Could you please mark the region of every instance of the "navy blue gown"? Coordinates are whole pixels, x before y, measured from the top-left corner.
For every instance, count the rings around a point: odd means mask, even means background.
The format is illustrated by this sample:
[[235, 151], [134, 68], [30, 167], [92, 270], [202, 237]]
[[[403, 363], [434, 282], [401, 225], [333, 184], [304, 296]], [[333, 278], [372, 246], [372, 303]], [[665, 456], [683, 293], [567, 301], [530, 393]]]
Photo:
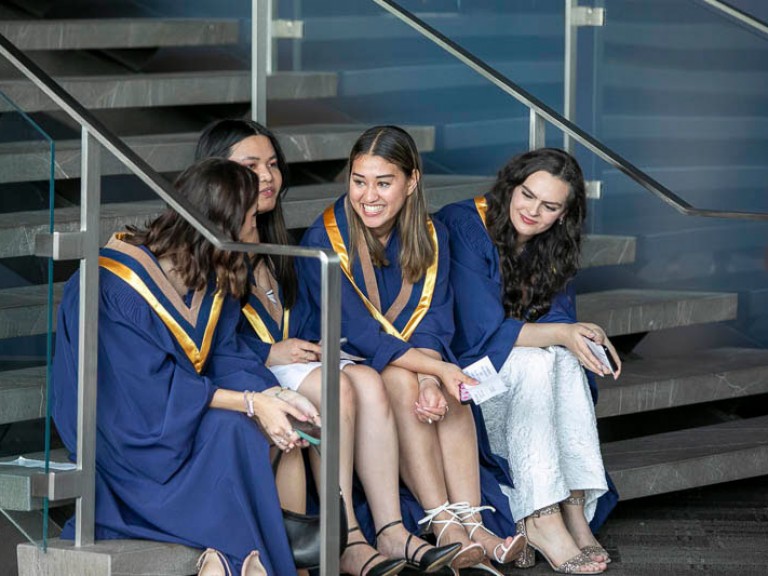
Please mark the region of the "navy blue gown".
[[[96, 535], [98, 539], [132, 538], [178, 543], [198, 548], [212, 547], [224, 553], [236, 574], [250, 550], [258, 550], [269, 575], [294, 575], [296, 571], [283, 525], [280, 505], [270, 465], [268, 440], [245, 414], [208, 407], [216, 388], [261, 391], [278, 384], [256, 355], [235, 336], [241, 309], [238, 302], [217, 292], [214, 284], [183, 299], [175, 291], [150, 252], [114, 238], [101, 252], [100, 268], [96, 469]], [[76, 433], [79, 279], [76, 275], [67, 283], [59, 311], [52, 391], [53, 416], [63, 442], [75, 459]], [[73, 520], [69, 520], [62, 537], [73, 537]]]
[[[435, 350], [447, 361], [455, 361], [450, 345], [454, 330], [453, 295], [449, 280], [450, 252], [446, 229], [440, 222], [432, 221], [430, 233], [437, 248], [437, 259], [424, 277], [414, 285], [409, 300], [392, 322], [376, 314], [366, 302], [368, 298], [360, 258], [355, 258], [352, 267], [342, 275], [342, 304], [341, 334], [348, 339], [344, 351], [365, 358], [365, 363], [380, 371], [413, 347]], [[503, 535], [514, 534], [514, 523], [509, 512], [506, 498], [499, 489], [499, 479], [505, 476], [504, 468], [488, 450], [482, 451], [483, 446], [488, 447], [484, 428], [481, 432], [481, 480], [483, 484], [483, 504], [497, 507], [497, 514], [483, 512], [484, 521], [489, 528]], [[305, 233], [301, 245], [335, 250], [348, 254], [349, 238], [348, 225], [344, 207], [346, 196], [342, 196], [319, 217]], [[388, 266], [373, 267], [382, 310], [387, 310], [397, 298], [402, 286], [403, 277], [399, 264], [401, 246], [398, 232], [395, 228], [385, 248]], [[319, 331], [320, 267], [314, 262], [302, 258], [299, 262], [300, 297], [309, 302], [311, 314], [305, 325], [306, 339], [314, 339]], [[418, 520], [424, 516], [424, 511], [407, 488], [401, 485], [401, 506], [405, 525], [412, 532], [419, 532]], [[373, 523], [364, 501], [356, 499], [356, 513], [366, 536], [373, 542]], [[486, 466], [488, 461], [494, 462], [492, 466]]]
[[[479, 197], [446, 206], [435, 215], [449, 228], [451, 249], [451, 282], [455, 289], [455, 306], [456, 330], [452, 343], [452, 349], [458, 357], [461, 366], [466, 366], [487, 355], [496, 369], [500, 370], [516, 341], [525, 322], [514, 318], [507, 317], [503, 307], [500, 265], [498, 252], [486, 230], [484, 223], [485, 197]], [[564, 292], [556, 294], [548, 312], [536, 321], [547, 323], [576, 323], [575, 291], [570, 283]], [[598, 501], [596, 512], [590, 524], [593, 530], [598, 530], [618, 501], [618, 494], [611, 480], [607, 478], [609, 490]], [[586, 370], [593, 401], [597, 402], [597, 388], [594, 375]], [[475, 410], [476, 424], [484, 428], [480, 410]]]

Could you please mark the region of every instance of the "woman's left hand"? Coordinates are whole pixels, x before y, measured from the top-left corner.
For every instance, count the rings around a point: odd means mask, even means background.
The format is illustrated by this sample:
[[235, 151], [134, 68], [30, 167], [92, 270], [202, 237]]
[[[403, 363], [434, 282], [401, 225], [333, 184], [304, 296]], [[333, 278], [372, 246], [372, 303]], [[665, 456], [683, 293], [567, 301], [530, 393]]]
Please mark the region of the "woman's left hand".
[[602, 365], [589, 348], [583, 338], [587, 338], [599, 345], [605, 345], [608, 349], [616, 364], [617, 369], [613, 375], [616, 380], [621, 372], [621, 361], [614, 347], [601, 327], [593, 323], [580, 322], [570, 325], [576, 335], [581, 336], [574, 339], [574, 343], [569, 348], [577, 357], [586, 368], [601, 376], [611, 372]]
[[461, 402], [461, 396], [459, 390], [459, 385], [463, 384], [467, 386], [474, 386], [479, 384], [479, 382], [467, 375], [457, 366], [448, 362], [441, 362], [442, 366], [439, 377], [443, 385], [448, 393], [455, 398], [457, 402]]
[[439, 386], [439, 382], [432, 376], [418, 374], [419, 388], [419, 397], [415, 407], [415, 414], [418, 420], [423, 423], [430, 424], [441, 421], [444, 419], [448, 411], [448, 404]]
[[305, 416], [307, 420], [319, 426], [321, 425], [321, 421], [320, 416], [316, 408], [309, 399], [297, 392], [287, 388], [274, 387], [264, 392], [274, 396], [279, 399], [284, 401], [300, 411]]

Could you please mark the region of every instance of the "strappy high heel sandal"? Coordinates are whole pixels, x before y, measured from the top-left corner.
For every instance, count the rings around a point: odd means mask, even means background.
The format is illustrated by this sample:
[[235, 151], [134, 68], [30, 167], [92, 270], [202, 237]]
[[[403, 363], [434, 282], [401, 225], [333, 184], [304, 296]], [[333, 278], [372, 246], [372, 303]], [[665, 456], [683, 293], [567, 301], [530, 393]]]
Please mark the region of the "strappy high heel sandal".
[[265, 568], [260, 560], [260, 552], [254, 550], [249, 553], [244, 562], [241, 569], [241, 576], [268, 576]]
[[199, 557], [196, 564], [197, 576], [232, 576], [230, 568], [226, 559], [222, 553], [212, 548], [207, 548]]
[[[580, 549], [583, 553], [591, 557], [594, 561], [608, 564], [612, 561], [607, 551], [601, 545], [597, 544], [581, 547]], [[567, 505], [578, 506], [583, 509], [585, 505], [585, 497], [578, 497], [570, 496], [562, 502]], [[601, 556], [604, 560], [596, 560], [594, 556]]]
[[[366, 572], [367, 567], [377, 558], [382, 557], [382, 554], [376, 552], [368, 558], [361, 568], [358, 576], [393, 576], [399, 573], [407, 564], [406, 559], [387, 559], [372, 567], [370, 571]], [[362, 545], [368, 546], [368, 542], [364, 540], [349, 542], [346, 548]], [[361, 531], [358, 525], [348, 529], [348, 534]]]
[[[453, 505], [447, 501], [442, 505], [432, 509], [425, 510], [425, 517], [418, 521], [418, 525], [426, 524], [425, 528], [430, 530], [433, 525], [443, 525], [436, 537], [436, 544], [440, 547], [442, 537], [449, 525], [455, 524], [464, 528], [461, 523], [454, 510]], [[451, 563], [452, 567], [457, 569], [470, 567], [480, 563], [485, 558], [485, 549], [478, 543], [473, 543], [468, 546], [462, 546], [461, 550], [455, 555]], [[437, 516], [444, 513], [448, 515], [448, 519], [437, 519]]]
[[[480, 506], [474, 507], [470, 506], [468, 502], [454, 503], [453, 508], [460, 522], [466, 529], [469, 528], [469, 538], [474, 541], [474, 535], [478, 528], [495, 537], [499, 537], [486, 527], [482, 522], [474, 519], [475, 514], [479, 514], [484, 510], [496, 511], [492, 506]], [[506, 539], [495, 546], [493, 552], [493, 560], [498, 564], [503, 565], [511, 562], [519, 557], [525, 545], [525, 537], [519, 533], [514, 536], [509, 544], [505, 546]]]
[[[404, 546], [404, 557], [410, 567], [412, 567], [423, 573], [431, 573], [439, 570], [443, 567], [449, 565], [461, 548], [461, 543], [456, 543], [443, 546], [432, 547], [429, 543], [425, 542], [418, 546], [413, 552], [409, 554], [410, 545], [414, 535], [409, 533]], [[402, 519], [398, 519], [385, 525], [376, 532], [377, 539], [387, 529], [402, 523]], [[423, 553], [418, 561], [416, 559], [418, 552], [427, 547], [432, 548]]]
[[[584, 572], [578, 570], [589, 564], [599, 564], [582, 552], [575, 556], [556, 566], [545, 553], [528, 539], [525, 522], [526, 518], [516, 522], [517, 532], [521, 534], [525, 537], [527, 543], [518, 560], [515, 561], [514, 566], [518, 568], [532, 568], [535, 564], [535, 551], [539, 552], [549, 564], [553, 571], [558, 573], [575, 574], [601, 574], [604, 570]], [[536, 518], [553, 514], [560, 514], [560, 505], [556, 503], [539, 510], [534, 511], [529, 517]]]

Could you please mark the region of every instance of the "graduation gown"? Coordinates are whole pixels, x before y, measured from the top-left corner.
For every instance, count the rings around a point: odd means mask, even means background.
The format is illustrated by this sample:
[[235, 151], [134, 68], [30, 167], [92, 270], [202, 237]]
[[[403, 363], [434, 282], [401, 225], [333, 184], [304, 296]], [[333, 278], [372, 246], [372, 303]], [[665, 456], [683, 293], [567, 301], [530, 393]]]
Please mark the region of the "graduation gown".
[[[503, 306], [500, 264], [498, 252], [486, 230], [484, 222], [486, 201], [484, 196], [443, 207], [436, 215], [447, 227], [450, 233], [451, 257], [451, 283], [455, 288], [455, 305], [456, 329], [452, 344], [453, 351], [458, 356], [460, 365], [465, 366], [487, 355], [496, 369], [500, 370], [516, 341], [525, 321], [507, 317]], [[565, 290], [555, 295], [550, 310], [536, 321], [544, 323], [576, 323], [575, 292], [571, 282]], [[618, 493], [608, 477], [609, 491], [600, 498], [591, 526], [594, 531], [603, 523], [618, 500]], [[593, 401], [597, 402], [597, 388], [594, 375], [586, 370]], [[481, 411], [475, 410], [476, 417]]]
[[[268, 440], [245, 414], [208, 407], [216, 388], [260, 391], [278, 384], [256, 355], [235, 336], [240, 313], [239, 302], [220, 294], [213, 283], [205, 290], [179, 297], [148, 250], [113, 238], [100, 254], [97, 429], [96, 448], [96, 538], [136, 538], [178, 543], [198, 548], [212, 547], [224, 553], [236, 574], [250, 550], [258, 550], [269, 575], [295, 574], [291, 551], [283, 527], [281, 510], [270, 464]], [[76, 443], [79, 278], [76, 274], [66, 285], [59, 310], [52, 392], [53, 417], [62, 439], [74, 460]], [[73, 537], [72, 519], [64, 529], [63, 537]]]
[[[430, 234], [437, 249], [436, 259], [424, 277], [414, 285], [407, 302], [395, 319], [389, 321], [372, 307], [359, 256], [349, 267], [349, 229], [344, 207], [346, 195], [340, 198], [321, 215], [305, 233], [301, 245], [335, 250], [342, 258], [342, 336], [347, 338], [346, 351], [365, 358], [365, 362], [379, 372], [412, 347], [436, 350], [445, 361], [456, 362], [450, 346], [454, 331], [453, 294], [449, 280], [450, 252], [446, 229], [440, 222], [432, 221], [428, 224]], [[373, 267], [382, 310], [387, 311], [398, 297], [402, 286], [402, 274], [399, 264], [401, 247], [398, 230], [394, 229], [385, 248], [388, 266]], [[319, 330], [320, 265], [302, 258], [299, 262], [300, 297], [309, 301], [311, 313], [306, 329], [316, 334]], [[503, 469], [496, 463], [492, 470], [481, 466], [481, 480], [484, 486], [484, 504], [506, 506], [506, 498], [498, 487], [497, 473], [504, 477]], [[409, 530], [417, 533], [420, 529], [416, 523], [424, 516], [423, 509], [405, 487], [401, 485], [401, 505], [404, 521]], [[484, 520], [490, 529], [506, 534], [515, 533], [512, 518], [484, 513]], [[356, 506], [359, 520], [369, 540], [373, 540], [373, 525], [366, 508]], [[487, 448], [487, 438], [483, 428], [479, 442]], [[493, 456], [487, 451], [481, 457], [481, 464]]]

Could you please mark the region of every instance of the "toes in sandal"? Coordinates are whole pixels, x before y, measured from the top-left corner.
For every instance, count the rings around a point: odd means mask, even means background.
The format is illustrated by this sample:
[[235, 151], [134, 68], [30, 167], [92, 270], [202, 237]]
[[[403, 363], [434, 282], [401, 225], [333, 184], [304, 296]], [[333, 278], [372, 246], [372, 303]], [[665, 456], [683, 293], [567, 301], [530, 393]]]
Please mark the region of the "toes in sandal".
[[[492, 506], [483, 506], [473, 507], [467, 502], [453, 504], [453, 508], [460, 522], [465, 528], [469, 528], [469, 538], [474, 541], [473, 537], [478, 528], [495, 537], [499, 537], [486, 527], [482, 522], [474, 519], [475, 514], [479, 514], [484, 510], [496, 511]], [[493, 552], [493, 558], [497, 564], [507, 564], [519, 557], [525, 545], [525, 539], [522, 534], [518, 533], [514, 537], [510, 537], [512, 542], [505, 546], [506, 542], [509, 538], [495, 546]]]
[[260, 576], [267, 576], [266, 570], [260, 560], [259, 552], [255, 550], [249, 553], [242, 566], [241, 572], [241, 576], [247, 576], [251, 575], [255, 572]]
[[199, 557], [196, 564], [197, 572], [198, 576], [232, 576], [230, 568], [226, 559], [222, 553], [214, 549], [208, 548]]

